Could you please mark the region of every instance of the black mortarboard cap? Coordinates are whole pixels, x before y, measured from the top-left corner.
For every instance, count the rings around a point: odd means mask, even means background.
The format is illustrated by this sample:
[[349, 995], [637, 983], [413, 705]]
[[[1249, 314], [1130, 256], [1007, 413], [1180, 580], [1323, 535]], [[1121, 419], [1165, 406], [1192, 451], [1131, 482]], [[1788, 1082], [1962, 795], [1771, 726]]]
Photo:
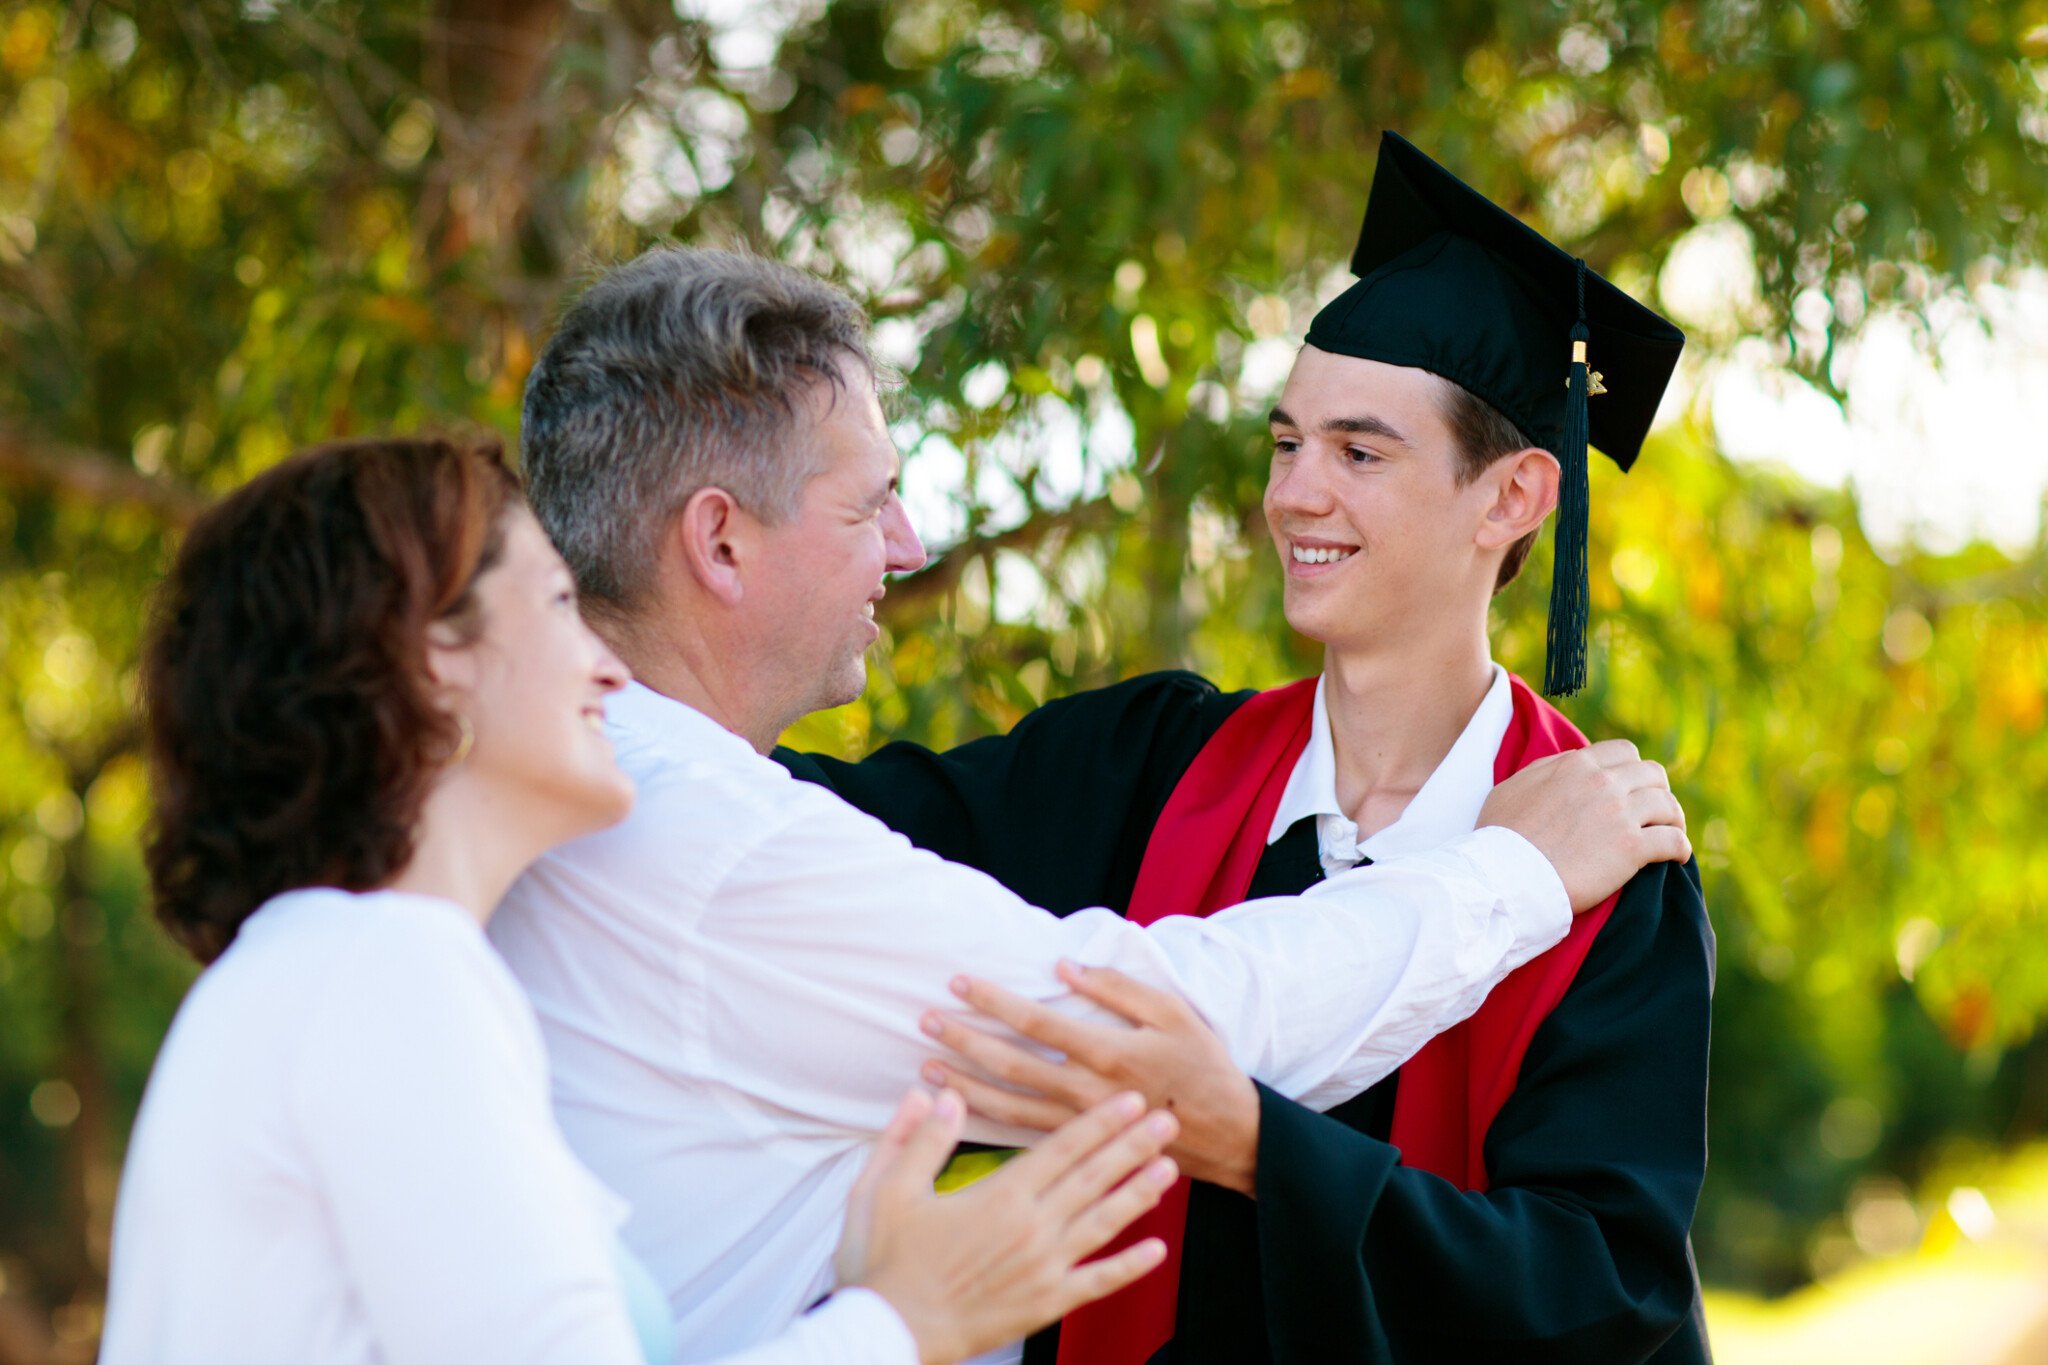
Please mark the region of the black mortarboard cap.
[[1587, 452], [1590, 443], [1627, 471], [1638, 454], [1683, 347], [1684, 334], [1444, 169], [1400, 135], [1386, 131], [1352, 268], [1360, 279], [1315, 316], [1305, 340], [1323, 351], [1427, 370], [1465, 388], [1498, 410], [1563, 465], [1544, 690], [1553, 694], [1577, 691], [1585, 681]]

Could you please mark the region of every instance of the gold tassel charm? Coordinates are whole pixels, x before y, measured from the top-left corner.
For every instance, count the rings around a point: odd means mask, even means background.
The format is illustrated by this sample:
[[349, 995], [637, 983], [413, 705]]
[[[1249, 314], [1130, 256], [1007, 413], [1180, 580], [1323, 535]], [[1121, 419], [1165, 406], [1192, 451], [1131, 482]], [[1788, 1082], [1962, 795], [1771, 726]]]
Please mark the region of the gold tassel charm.
[[[1604, 377], [1599, 371], [1588, 369], [1588, 397], [1599, 396], [1608, 391], [1603, 382]], [[1587, 351], [1587, 343], [1583, 341], [1573, 342], [1572, 361], [1573, 365], [1584, 365], [1588, 364]], [[1569, 372], [1565, 380], [1566, 388], [1570, 388], [1571, 378]]]

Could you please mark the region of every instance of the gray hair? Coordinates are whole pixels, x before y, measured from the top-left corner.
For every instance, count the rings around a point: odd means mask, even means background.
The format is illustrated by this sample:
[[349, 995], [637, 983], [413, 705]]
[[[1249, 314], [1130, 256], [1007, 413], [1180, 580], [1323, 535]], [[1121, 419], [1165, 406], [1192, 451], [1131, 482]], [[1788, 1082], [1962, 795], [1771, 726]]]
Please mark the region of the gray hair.
[[568, 308], [527, 378], [522, 413], [522, 464], [531, 505], [592, 603], [617, 610], [633, 606], [650, 585], [659, 540], [675, 514], [701, 488], [719, 486], [755, 515], [777, 522], [791, 518], [817, 462], [788, 439], [799, 420], [799, 400], [811, 384], [842, 385], [841, 362], [855, 358], [872, 374], [863, 311], [846, 293], [808, 273], [756, 255], [723, 249], [661, 247], [603, 275]]

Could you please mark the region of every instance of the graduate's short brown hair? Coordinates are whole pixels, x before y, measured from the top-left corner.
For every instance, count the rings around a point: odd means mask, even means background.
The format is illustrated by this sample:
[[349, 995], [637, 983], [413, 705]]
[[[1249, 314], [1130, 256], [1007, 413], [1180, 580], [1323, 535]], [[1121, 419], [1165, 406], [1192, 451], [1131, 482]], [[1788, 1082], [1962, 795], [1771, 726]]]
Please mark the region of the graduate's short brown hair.
[[[1469, 484], [1496, 461], [1523, 450], [1542, 447], [1493, 406], [1454, 381], [1439, 378], [1442, 411], [1459, 451], [1458, 482]], [[1509, 547], [1500, 566], [1494, 590], [1497, 595], [1520, 573], [1542, 527], [1537, 527]]]
[[303, 451], [266, 471], [202, 515], [190, 530], [157, 597], [142, 663], [142, 701], [155, 813], [144, 851], [156, 914], [173, 938], [203, 963], [225, 951], [248, 916], [272, 896], [313, 885], [363, 891], [383, 885], [410, 861], [420, 812], [436, 776], [459, 750], [459, 723], [440, 705], [427, 667], [428, 626], [440, 623], [465, 643], [483, 630], [474, 584], [501, 556], [509, 514], [524, 503], [497, 441], [428, 439], [343, 441]]

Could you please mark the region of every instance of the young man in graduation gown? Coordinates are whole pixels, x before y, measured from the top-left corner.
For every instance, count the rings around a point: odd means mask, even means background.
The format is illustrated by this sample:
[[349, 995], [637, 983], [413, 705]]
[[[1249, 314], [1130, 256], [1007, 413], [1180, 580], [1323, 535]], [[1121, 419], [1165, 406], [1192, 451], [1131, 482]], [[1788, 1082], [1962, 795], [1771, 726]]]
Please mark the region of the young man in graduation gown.
[[[949, 858], [981, 866], [1045, 907], [1109, 904], [1144, 922], [1308, 887], [1335, 872], [1467, 832], [1491, 782], [1540, 757], [1586, 742], [1559, 713], [1491, 661], [1485, 630], [1489, 597], [1516, 574], [1543, 519], [1561, 508], [1546, 691], [1571, 692], [1583, 683], [1587, 444], [1630, 467], [1677, 360], [1682, 335], [1393, 134], [1386, 134], [1354, 262], [1358, 282], [1316, 316], [1276, 410], [1266, 513], [1284, 574], [1289, 625], [1326, 645], [1324, 675], [1267, 693], [1224, 695], [1190, 674], [1157, 675], [1045, 706], [1011, 732], [943, 754], [895, 744], [857, 766], [783, 753], [783, 761]], [[1694, 865], [1652, 864], [1552, 950], [1507, 978], [1472, 1019], [1441, 1035], [1381, 1084], [1328, 1110], [1313, 1093], [1293, 1102], [1245, 1080], [1238, 1166], [1162, 1208], [1142, 1231], [1167, 1237], [1176, 1254], [1163, 1272], [1035, 1339], [1028, 1360], [1065, 1365], [1316, 1365], [1354, 1361], [1707, 1361], [1688, 1233], [1705, 1164], [1705, 1090], [1713, 945]], [[970, 997], [1067, 1056], [1060, 1067], [953, 1021], [939, 1028], [971, 1065], [934, 1070], [1004, 1120], [1043, 1127], [1113, 1079], [1146, 1081], [1148, 1017], [1171, 1006], [1142, 988], [1096, 972], [1080, 986], [1141, 1024], [1125, 1037], [1056, 1020], [996, 990]]]

